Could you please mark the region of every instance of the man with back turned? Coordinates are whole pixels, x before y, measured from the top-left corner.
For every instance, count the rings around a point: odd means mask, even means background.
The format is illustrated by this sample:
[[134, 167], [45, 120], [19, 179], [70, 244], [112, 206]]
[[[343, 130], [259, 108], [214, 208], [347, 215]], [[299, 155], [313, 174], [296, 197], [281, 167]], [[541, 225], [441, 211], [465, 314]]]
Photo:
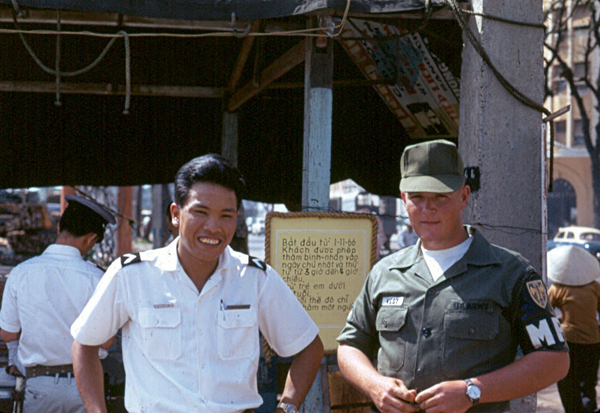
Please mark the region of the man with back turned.
[[[51, 245], [39, 256], [25, 261], [12, 270], [5, 286], [0, 314], [1, 336], [9, 348], [9, 354], [16, 352], [15, 364], [24, 366], [22, 373], [27, 377], [23, 410], [27, 412], [86, 412], [73, 376], [72, 351], [73, 338], [70, 334], [70, 327], [92, 295], [103, 273], [98, 267], [82, 258], [97, 243], [103, 241], [106, 225], [117, 223], [113, 214], [91, 200], [69, 194], [66, 199], [69, 203], [59, 220], [59, 234], [55, 243]], [[105, 346], [109, 348], [111, 341], [109, 337]], [[98, 359], [98, 350], [94, 355]]]

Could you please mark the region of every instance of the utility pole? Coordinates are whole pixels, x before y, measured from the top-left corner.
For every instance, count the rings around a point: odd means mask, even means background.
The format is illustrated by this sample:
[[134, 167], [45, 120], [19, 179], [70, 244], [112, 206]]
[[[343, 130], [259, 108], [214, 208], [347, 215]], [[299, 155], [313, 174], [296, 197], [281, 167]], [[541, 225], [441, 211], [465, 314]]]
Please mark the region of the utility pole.
[[[464, 221], [476, 226], [490, 242], [520, 252], [539, 271], [546, 256], [542, 248], [543, 232], [541, 204], [542, 192], [541, 113], [520, 103], [500, 83], [488, 65], [484, 62], [463, 34], [465, 46], [463, 51], [461, 83], [459, 151], [474, 177], [479, 175], [480, 189], [472, 193], [468, 206], [464, 213]], [[543, 62], [542, 49], [544, 32], [542, 28], [509, 24], [479, 16], [470, 16], [469, 26], [499, 72], [522, 93], [540, 105], [543, 101]], [[542, 0], [472, 0], [472, 11], [530, 23], [543, 23]], [[536, 404], [535, 396], [511, 401], [511, 411], [534, 412]]]

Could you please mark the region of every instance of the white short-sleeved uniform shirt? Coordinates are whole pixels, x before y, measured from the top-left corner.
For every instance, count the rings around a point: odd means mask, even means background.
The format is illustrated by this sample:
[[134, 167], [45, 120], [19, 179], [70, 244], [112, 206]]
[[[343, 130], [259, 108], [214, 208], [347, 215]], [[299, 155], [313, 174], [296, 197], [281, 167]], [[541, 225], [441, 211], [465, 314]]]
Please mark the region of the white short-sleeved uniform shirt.
[[220, 257], [218, 266], [200, 293], [180, 265], [176, 249], [177, 239], [165, 248], [144, 252], [139, 255], [127, 254], [110, 266], [90, 301], [71, 328], [74, 339], [85, 345], [99, 345], [115, 334], [123, 326], [123, 356], [127, 378], [126, 382], [125, 405], [129, 412], [238, 412], [261, 405], [262, 401], [257, 389], [256, 376], [260, 353], [259, 329], [276, 352], [285, 357], [296, 354], [310, 344], [318, 333], [318, 328], [310, 318], [287, 285], [272, 268], [261, 262], [251, 262], [248, 256], [234, 251], [228, 247]]
[[10, 273], [5, 286], [0, 313], [0, 329], [14, 333], [21, 332], [18, 354], [19, 361], [26, 367], [38, 365], [52, 366], [72, 363], [72, 351], [73, 339], [70, 333], [70, 327], [82, 310], [91, 296], [103, 273], [98, 267], [82, 259], [80, 251], [72, 246], [52, 244], [39, 256], [30, 259], [16, 266]]

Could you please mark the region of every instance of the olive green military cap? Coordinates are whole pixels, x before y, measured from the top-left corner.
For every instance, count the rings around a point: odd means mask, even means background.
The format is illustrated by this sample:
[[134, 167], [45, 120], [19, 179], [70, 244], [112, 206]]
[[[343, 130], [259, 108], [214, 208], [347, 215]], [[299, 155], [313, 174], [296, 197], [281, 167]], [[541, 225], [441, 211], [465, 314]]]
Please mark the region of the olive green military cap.
[[449, 193], [459, 189], [464, 185], [463, 162], [455, 144], [445, 140], [435, 140], [407, 146], [401, 156], [400, 165], [401, 176], [400, 187], [400, 192], [416, 192]]

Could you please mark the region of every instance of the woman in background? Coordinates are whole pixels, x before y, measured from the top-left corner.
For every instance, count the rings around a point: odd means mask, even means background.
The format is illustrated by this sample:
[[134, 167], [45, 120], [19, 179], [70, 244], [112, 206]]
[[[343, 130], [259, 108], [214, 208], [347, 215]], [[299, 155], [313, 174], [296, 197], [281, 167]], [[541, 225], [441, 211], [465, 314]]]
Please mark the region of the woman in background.
[[560, 246], [548, 252], [548, 278], [554, 283], [548, 290], [549, 302], [561, 311], [560, 321], [564, 336], [569, 345], [570, 367], [567, 376], [557, 383], [562, 404], [566, 412], [594, 412], [597, 408], [595, 387], [597, 382], [598, 368], [600, 357], [600, 335], [597, 314], [600, 309], [600, 265], [593, 255], [579, 246]]

